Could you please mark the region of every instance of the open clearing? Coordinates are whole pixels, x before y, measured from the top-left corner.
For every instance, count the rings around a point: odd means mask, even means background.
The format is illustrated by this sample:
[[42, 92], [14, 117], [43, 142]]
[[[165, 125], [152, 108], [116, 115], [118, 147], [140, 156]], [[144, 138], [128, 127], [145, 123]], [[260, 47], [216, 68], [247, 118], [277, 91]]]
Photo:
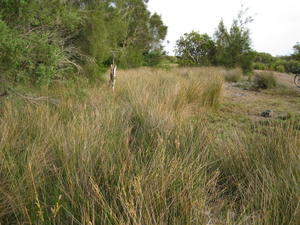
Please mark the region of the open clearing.
[[[229, 102], [237, 104], [242, 106], [241, 112], [243, 115], [247, 115], [254, 120], [262, 119], [260, 115], [264, 110], [270, 110], [274, 111], [274, 116], [284, 116], [289, 113], [295, 113], [300, 115], [300, 88], [297, 88], [294, 83], [294, 76], [292, 75], [281, 73], [274, 73], [279, 87], [274, 89], [268, 90], [257, 90], [259, 91], [248, 90], [234, 83], [225, 83], [225, 102]], [[234, 113], [238, 113], [238, 111]]]

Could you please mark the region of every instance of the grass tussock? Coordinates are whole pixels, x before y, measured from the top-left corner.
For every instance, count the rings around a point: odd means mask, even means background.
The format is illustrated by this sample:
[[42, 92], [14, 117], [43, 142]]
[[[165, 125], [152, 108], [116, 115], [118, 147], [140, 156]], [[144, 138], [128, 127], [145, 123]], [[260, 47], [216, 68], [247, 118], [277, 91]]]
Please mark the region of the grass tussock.
[[277, 80], [273, 73], [274, 72], [262, 72], [260, 73], [255, 75], [254, 80], [255, 87], [258, 88], [265, 89], [269, 89], [277, 87]]
[[218, 69], [173, 69], [169, 71], [143, 69], [120, 71], [115, 94], [106, 85], [87, 89], [85, 96], [80, 99], [71, 95], [65, 96], [55, 89], [57, 96], [62, 96], [59, 105], [52, 105], [45, 102], [33, 104], [12, 99], [3, 100], [0, 114], [0, 224], [57, 224], [108, 225], [131, 224], [136, 225], [195, 224], [214, 224], [223, 225], [236, 224], [297, 225], [299, 220], [300, 182], [299, 158], [300, 135], [294, 124], [294, 120], [288, 120], [284, 123], [248, 124], [247, 129], [229, 128], [227, 124], [213, 122], [209, 119], [212, 112], [220, 113], [216, 107], [221, 101], [223, 80]]
[[234, 69], [228, 70], [224, 73], [225, 81], [230, 82], [236, 83], [237, 82], [241, 81], [243, 74], [243, 73], [242, 69], [238, 68]]

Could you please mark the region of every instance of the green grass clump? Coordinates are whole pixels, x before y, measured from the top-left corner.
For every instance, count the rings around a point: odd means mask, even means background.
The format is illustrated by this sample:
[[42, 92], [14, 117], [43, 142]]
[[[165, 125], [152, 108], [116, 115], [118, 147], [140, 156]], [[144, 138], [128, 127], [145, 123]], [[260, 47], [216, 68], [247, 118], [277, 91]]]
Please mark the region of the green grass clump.
[[267, 89], [275, 88], [277, 85], [277, 81], [273, 73], [271, 72], [262, 72], [260, 73], [255, 75], [254, 81], [256, 88]]

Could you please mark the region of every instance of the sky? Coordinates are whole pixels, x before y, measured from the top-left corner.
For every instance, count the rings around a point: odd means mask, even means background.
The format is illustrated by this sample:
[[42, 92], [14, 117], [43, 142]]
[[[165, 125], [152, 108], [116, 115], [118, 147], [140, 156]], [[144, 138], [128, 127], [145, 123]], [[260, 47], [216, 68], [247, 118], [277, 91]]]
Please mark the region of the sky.
[[[174, 55], [174, 48], [177, 40], [185, 33], [196, 31], [202, 33], [206, 33], [212, 37], [222, 17], [225, 24], [229, 29], [233, 20], [237, 15], [242, 6], [249, 9], [247, 15], [253, 17], [254, 21], [248, 25], [251, 33], [252, 44], [252, 48], [257, 51], [270, 53], [274, 56], [293, 54], [293, 45], [300, 41], [300, 0], [149, 0], [148, 9], [153, 13], [155, 12], [162, 16], [163, 21], [168, 27], [168, 34], [164, 43], [165, 49], [170, 55]], [[171, 42], [168, 45], [167, 41]]]

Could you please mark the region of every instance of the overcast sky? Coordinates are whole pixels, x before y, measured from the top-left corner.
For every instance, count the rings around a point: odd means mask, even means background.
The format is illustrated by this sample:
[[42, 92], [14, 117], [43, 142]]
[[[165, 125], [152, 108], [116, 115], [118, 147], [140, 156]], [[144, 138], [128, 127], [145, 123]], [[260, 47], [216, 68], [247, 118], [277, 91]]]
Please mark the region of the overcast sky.
[[292, 47], [296, 42], [300, 42], [300, 0], [149, 0], [148, 7], [151, 12], [156, 12], [161, 15], [164, 22], [168, 27], [168, 34], [166, 40], [170, 40], [170, 45], [165, 43], [166, 49], [170, 54], [174, 54], [173, 50], [177, 39], [186, 32], [197, 31], [201, 33], [206, 33], [212, 36], [221, 18], [223, 18], [225, 25], [229, 27], [241, 8], [241, 5], [249, 9], [248, 15], [252, 16], [254, 20], [249, 26], [251, 31], [252, 47], [257, 51], [270, 53], [275, 56], [278, 55], [286, 55], [292, 53]]

